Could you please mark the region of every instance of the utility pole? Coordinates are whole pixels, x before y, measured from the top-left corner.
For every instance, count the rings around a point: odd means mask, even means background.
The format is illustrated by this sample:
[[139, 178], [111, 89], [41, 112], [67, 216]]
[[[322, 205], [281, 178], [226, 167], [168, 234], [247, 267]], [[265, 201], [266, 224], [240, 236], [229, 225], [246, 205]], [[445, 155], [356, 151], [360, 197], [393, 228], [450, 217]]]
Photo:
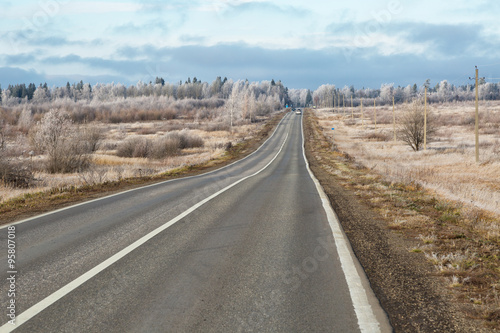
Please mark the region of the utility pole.
[[345, 117], [345, 95], [344, 94], [342, 95], [343, 99], [343, 113]]
[[377, 128], [377, 120], [376, 105], [376, 98], [374, 98], [374, 115], [375, 131]]
[[364, 123], [363, 108], [363, 99], [361, 96], [361, 117], [362, 127], [364, 127]]
[[394, 142], [398, 141], [396, 139], [396, 128], [395, 111], [395, 100], [394, 95], [392, 99], [393, 103], [393, 109], [392, 107], [393, 115], [393, 126]]
[[425, 99], [424, 105], [425, 103], [424, 112], [424, 151], [426, 150], [427, 138], [427, 85], [425, 88], [425, 94], [424, 101]]
[[335, 113], [335, 90], [333, 93], [333, 113]]
[[351, 113], [352, 119], [354, 119], [353, 104], [353, 97], [351, 93]]
[[[478, 105], [479, 97], [479, 74], [477, 66], [475, 66], [475, 94], [476, 92], [475, 101], [475, 157], [476, 163], [479, 163], [479, 113], [478, 109], [479, 109]], [[473, 79], [470, 76], [469, 79]]]
[[478, 105], [479, 95], [478, 90], [479, 82], [478, 69], [476, 65], [475, 68], [475, 83], [476, 87], [475, 92], [476, 92], [475, 101], [475, 155], [476, 163], [480, 162], [479, 161], [479, 124]]

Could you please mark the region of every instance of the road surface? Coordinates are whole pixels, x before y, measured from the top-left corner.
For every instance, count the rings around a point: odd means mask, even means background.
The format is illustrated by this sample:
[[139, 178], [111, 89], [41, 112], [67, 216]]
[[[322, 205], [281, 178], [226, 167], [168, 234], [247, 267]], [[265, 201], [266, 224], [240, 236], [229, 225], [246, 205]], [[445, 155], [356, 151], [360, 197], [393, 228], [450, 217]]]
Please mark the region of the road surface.
[[[303, 152], [302, 116], [290, 112], [259, 150], [242, 160], [207, 174], [152, 185], [81, 204], [6, 226], [0, 230], [2, 249], [0, 256], [2, 271], [1, 289], [2, 311], [0, 332], [98, 332], [390, 332], [386, 317], [373, 294], [327, 202], [310, 174]], [[11, 268], [7, 266], [8, 245], [16, 259]], [[9, 316], [15, 315], [16, 325], [8, 324]]]

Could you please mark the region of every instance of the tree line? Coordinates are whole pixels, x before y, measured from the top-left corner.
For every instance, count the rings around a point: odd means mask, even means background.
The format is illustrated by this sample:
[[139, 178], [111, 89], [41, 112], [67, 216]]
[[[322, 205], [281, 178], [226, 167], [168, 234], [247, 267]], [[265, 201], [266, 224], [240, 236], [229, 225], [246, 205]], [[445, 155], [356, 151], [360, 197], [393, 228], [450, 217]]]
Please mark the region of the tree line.
[[[416, 84], [404, 86], [396, 86], [392, 84], [382, 84], [379, 89], [364, 88], [356, 89], [353, 85], [340, 88], [333, 84], [323, 84], [313, 91], [306, 89], [289, 89], [280, 81], [249, 82], [248, 80], [240, 80], [236, 81], [218, 76], [212, 83], [200, 81], [196, 77], [170, 84], [160, 77], [148, 83], [140, 81], [136, 84], [127, 86], [120, 83], [100, 83], [93, 85], [82, 81], [60, 87], [49, 87], [47, 83], [41, 84], [37, 87], [34, 83], [10, 85], [4, 91], [0, 86], [0, 102], [3, 107], [15, 107], [21, 105], [41, 105], [49, 103], [65, 101], [69, 103], [92, 103], [101, 102], [106, 103], [142, 97], [164, 97], [171, 101], [218, 99], [222, 101], [218, 107], [231, 100], [231, 104], [233, 108], [244, 101], [248, 105], [252, 101], [253, 106], [246, 106], [246, 115], [266, 113], [271, 109], [288, 106], [304, 106], [333, 107], [333, 104], [350, 106], [352, 100], [353, 106], [358, 106], [364, 98], [368, 104], [376, 99], [378, 104], [391, 104], [394, 98], [395, 103], [410, 102], [424, 93], [424, 88], [428, 87], [428, 103], [434, 103], [460, 101], [469, 101], [475, 99], [475, 84], [459, 85], [450, 84], [447, 80], [443, 80], [432, 87], [429, 79], [420, 86]], [[482, 78], [479, 82], [479, 99], [484, 100], [500, 100], [500, 84], [487, 82]], [[239, 101], [232, 101], [238, 97]], [[253, 108], [262, 110], [249, 110]]]
[[[346, 106], [350, 106], [352, 97], [353, 106], [359, 106], [362, 98], [369, 103], [376, 99], [378, 104], [391, 104], [393, 100], [396, 104], [410, 102], [416, 98], [423, 96], [425, 87], [428, 87], [428, 103], [439, 103], [459, 101], [471, 101], [475, 99], [475, 84], [459, 85], [450, 84], [446, 79], [431, 87], [429, 79], [425, 83], [419, 86], [415, 84], [402, 87], [392, 84], [382, 84], [379, 89], [364, 88], [355, 90], [354, 86], [339, 88], [331, 84], [325, 84], [320, 86], [313, 93], [313, 104], [319, 107], [333, 107], [333, 104], [342, 106], [344, 102]], [[500, 84], [496, 83], [486, 82], [484, 79], [479, 82], [478, 88], [480, 100], [500, 100]]]
[[185, 82], [171, 83], [166, 82], [163, 78], [157, 77], [154, 82], [145, 83], [141, 81], [134, 85], [127, 86], [120, 83], [97, 84], [93, 85], [82, 81], [60, 87], [48, 87], [47, 82], [36, 87], [35, 83], [10, 85], [3, 91], [0, 85], [0, 101], [3, 106], [13, 106], [25, 103], [39, 104], [54, 101], [58, 99], [69, 99], [75, 102], [82, 101], [109, 101], [121, 98], [125, 99], [138, 97], [163, 96], [177, 100], [188, 99], [205, 99], [212, 98], [229, 99], [235, 85], [240, 91], [242, 86], [254, 94], [256, 99], [263, 94], [267, 96], [272, 95], [277, 95], [283, 105], [289, 103], [288, 90], [280, 81], [263, 81], [259, 83], [240, 80], [236, 82], [228, 78], [223, 79], [219, 76], [211, 83], [201, 81], [196, 78], [188, 78]]

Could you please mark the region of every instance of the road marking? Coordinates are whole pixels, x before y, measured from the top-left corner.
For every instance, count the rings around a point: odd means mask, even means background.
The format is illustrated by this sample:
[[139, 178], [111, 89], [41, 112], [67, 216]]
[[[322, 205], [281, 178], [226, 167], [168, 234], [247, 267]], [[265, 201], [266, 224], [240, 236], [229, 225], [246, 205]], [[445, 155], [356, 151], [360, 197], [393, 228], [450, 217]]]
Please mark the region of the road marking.
[[304, 158], [308, 172], [314, 183], [320, 196], [322, 204], [328, 219], [329, 224], [332, 230], [336, 247], [347, 284], [358, 321], [359, 329], [364, 333], [381, 332], [380, 325], [368, 300], [367, 293], [362, 283], [356, 268], [352, 257], [349, 243], [343, 232], [337, 217], [330, 204], [329, 199], [319, 182], [312, 172], [305, 154], [305, 144], [303, 128], [303, 121], [301, 121], [303, 153]]
[[283, 149], [288, 137], [288, 131], [279, 150], [273, 158], [262, 168], [251, 175], [245, 177], [222, 189], [196, 204], [158, 228], [147, 234], [117, 253], [58, 290], [28, 309], [16, 317], [16, 326], [7, 323], [0, 327], [0, 333], [4, 333], [10, 332], [25, 323], [51, 305], [108, 267], [116, 262], [160, 233], [176, 223], [219, 195], [247, 179], [256, 176], [264, 170], [276, 159]]
[[84, 205], [98, 201], [110, 198], [121, 195], [127, 193], [140, 190], [147, 188], [162, 185], [171, 182], [193, 178], [200, 177], [222, 170], [231, 166], [235, 164], [243, 161], [259, 151], [276, 133], [279, 127], [286, 117], [290, 118], [288, 112], [281, 120], [272, 134], [259, 148], [250, 154], [241, 159], [222, 167], [208, 172], [197, 175], [173, 179], [164, 181], [157, 183], [136, 188], [124, 191], [99, 198], [87, 201], [62, 208], [42, 214], [25, 219], [20, 221], [10, 223], [0, 226], [0, 230], [6, 228], [10, 226], [19, 224], [23, 223], [39, 218]]

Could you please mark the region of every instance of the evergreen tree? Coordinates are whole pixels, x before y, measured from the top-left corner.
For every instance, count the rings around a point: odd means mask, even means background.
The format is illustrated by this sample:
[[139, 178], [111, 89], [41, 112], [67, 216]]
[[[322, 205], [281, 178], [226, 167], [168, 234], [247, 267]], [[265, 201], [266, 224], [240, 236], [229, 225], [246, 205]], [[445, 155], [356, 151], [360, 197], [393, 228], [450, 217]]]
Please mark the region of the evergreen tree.
[[306, 98], [305, 103], [306, 106], [311, 105], [313, 101], [311, 91], [308, 89]]
[[222, 85], [222, 80], [220, 76], [218, 76], [212, 83], [210, 90], [212, 96], [214, 97], [218, 97], [218, 95], [221, 91]]
[[34, 83], [30, 83], [28, 87], [27, 93], [28, 99], [29, 100], [31, 100], [33, 97], [34, 93], [36, 89], [36, 87]]
[[161, 84], [163, 87], [165, 84], [165, 83], [164, 79], [160, 77], [156, 77], [155, 84]]

